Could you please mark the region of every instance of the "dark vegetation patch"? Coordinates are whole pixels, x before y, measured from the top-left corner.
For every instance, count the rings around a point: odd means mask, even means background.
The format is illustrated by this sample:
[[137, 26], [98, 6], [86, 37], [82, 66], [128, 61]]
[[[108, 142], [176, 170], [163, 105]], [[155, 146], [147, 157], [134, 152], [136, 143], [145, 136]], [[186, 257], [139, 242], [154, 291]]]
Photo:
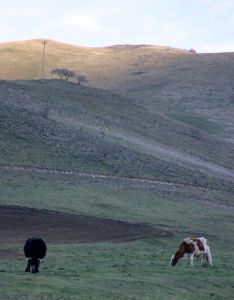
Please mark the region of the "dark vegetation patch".
[[218, 133], [222, 131], [222, 128], [218, 125], [207, 118], [199, 116], [194, 115], [190, 113], [185, 114], [175, 113], [173, 113], [168, 114], [168, 115], [176, 120], [180, 121], [184, 123], [199, 129], [212, 134]]
[[147, 73], [146, 71], [136, 71], [131, 73], [134, 75], [141, 75]]
[[75, 242], [86, 243], [110, 241], [113, 242], [118, 242], [148, 238], [167, 237], [172, 235], [170, 232], [144, 224], [136, 224], [115, 220], [78, 215], [40, 209], [12, 206], [0, 206], [0, 218], [1, 222], [0, 233], [0, 243], [17, 243], [25, 241], [28, 237], [35, 236], [41, 236], [45, 241], [54, 243]]

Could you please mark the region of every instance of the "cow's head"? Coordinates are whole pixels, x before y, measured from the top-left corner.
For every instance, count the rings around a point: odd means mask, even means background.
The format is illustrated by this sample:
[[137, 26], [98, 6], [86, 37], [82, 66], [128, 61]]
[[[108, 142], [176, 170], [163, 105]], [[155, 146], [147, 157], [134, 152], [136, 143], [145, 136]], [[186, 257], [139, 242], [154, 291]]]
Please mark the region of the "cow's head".
[[174, 255], [172, 255], [170, 264], [171, 266], [175, 266], [177, 263], [179, 259]]

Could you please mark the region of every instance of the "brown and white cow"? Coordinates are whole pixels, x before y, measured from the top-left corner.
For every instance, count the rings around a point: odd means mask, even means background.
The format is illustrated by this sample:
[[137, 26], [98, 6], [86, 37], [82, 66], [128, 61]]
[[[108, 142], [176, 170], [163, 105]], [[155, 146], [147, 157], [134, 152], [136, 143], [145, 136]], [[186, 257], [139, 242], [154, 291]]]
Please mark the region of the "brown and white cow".
[[204, 266], [206, 262], [211, 268], [212, 266], [212, 258], [209, 245], [208, 246], [208, 241], [205, 237], [202, 237], [198, 238], [187, 238], [183, 240], [180, 244], [178, 249], [175, 254], [171, 258], [171, 266], [175, 266], [179, 260], [180, 259], [186, 255], [187, 255], [191, 266], [193, 266], [193, 262], [194, 256], [199, 257], [200, 257], [201, 261], [201, 265]]

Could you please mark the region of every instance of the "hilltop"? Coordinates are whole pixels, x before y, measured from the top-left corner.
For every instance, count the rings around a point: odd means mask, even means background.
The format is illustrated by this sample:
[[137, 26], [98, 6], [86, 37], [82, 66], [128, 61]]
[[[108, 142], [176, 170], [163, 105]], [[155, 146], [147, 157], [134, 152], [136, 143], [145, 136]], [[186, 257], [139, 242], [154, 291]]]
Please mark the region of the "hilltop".
[[[234, 104], [233, 100], [234, 94], [233, 78], [234, 74], [234, 53], [198, 54], [186, 50], [150, 45], [119, 45], [108, 47], [91, 48], [65, 44], [49, 40], [46, 46], [45, 65], [46, 78], [51, 79], [50, 71], [54, 68], [64, 67], [84, 74], [89, 79], [88, 86], [112, 91], [133, 100], [151, 112], [160, 112], [178, 121], [194, 126], [225, 139], [225, 140], [234, 143]], [[14, 80], [18, 79], [31, 80], [40, 79], [41, 73], [42, 51], [42, 40], [25, 41], [0, 44], [0, 69], [0, 79], [7, 80]]]
[[[167, 64], [176, 57], [191, 56], [191, 53], [188, 51], [166, 47], [147, 45], [119, 45], [107, 47], [101, 47], [95, 48], [76, 46], [48, 40], [45, 53], [45, 73], [48, 79], [52, 68], [61, 67], [69, 68], [73, 70], [79, 70], [84, 73], [89, 77], [92, 86], [103, 88], [105, 84], [109, 81], [107, 88], [113, 86], [117, 86], [117, 82], [108, 80], [108, 72], [116, 81], [120, 74], [126, 73], [124, 77], [128, 76], [127, 71], [137, 69], [137, 67], [147, 65], [150, 69], [159, 64]], [[41, 73], [41, 69], [42, 53], [43, 49], [42, 40], [29, 40], [27, 41], [5, 43], [0, 43], [1, 65], [1, 70], [0, 79], [10, 80], [21, 79], [40, 79]], [[120, 83], [123, 79], [119, 78]], [[165, 60], [162, 62], [162, 57]]]

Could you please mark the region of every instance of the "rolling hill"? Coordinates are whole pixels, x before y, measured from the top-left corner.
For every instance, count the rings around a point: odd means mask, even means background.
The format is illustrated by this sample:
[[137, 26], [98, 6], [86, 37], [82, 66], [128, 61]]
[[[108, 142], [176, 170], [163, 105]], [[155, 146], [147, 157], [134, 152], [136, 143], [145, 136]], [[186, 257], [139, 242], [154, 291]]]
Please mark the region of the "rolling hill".
[[[184, 50], [151, 45], [123, 45], [99, 48], [91, 48], [69, 45], [49, 40], [46, 46], [45, 59], [45, 72], [46, 78], [51, 78], [51, 69], [64, 67], [85, 74], [89, 81], [87, 86], [110, 90], [129, 98], [151, 112], [161, 112], [176, 120], [209, 132], [233, 143], [234, 139], [234, 88], [232, 79], [234, 75], [234, 53], [198, 54]], [[42, 48], [42, 40], [25, 41], [0, 44], [0, 79], [7, 80], [14, 80], [18, 79], [33, 80], [41, 79]]]
[[233, 53], [211, 54], [198, 54], [185, 50], [149, 45], [121, 45], [99, 48], [88, 48], [68, 45], [50, 40], [46, 43], [45, 74], [47, 79], [51, 79], [50, 72], [53, 68], [63, 67], [83, 73], [89, 78], [88, 86], [79, 86], [74, 83], [55, 80], [40, 81], [42, 54], [42, 40], [26, 41], [0, 44], [0, 76], [2, 80], [0, 86], [2, 141], [1, 146], [3, 154], [1, 159], [3, 163], [11, 163], [41, 165], [50, 167], [78, 169], [125, 176], [153, 178], [184, 183], [198, 183], [202, 186], [206, 186], [214, 179], [213, 185], [217, 185], [215, 180], [233, 182], [233, 166], [234, 154], [233, 150], [234, 128], [234, 90], [231, 78], [234, 74]]
[[[41, 40], [0, 44], [0, 216], [0, 276], [1, 296], [5, 299], [127, 299], [231, 299], [233, 292], [234, 253], [233, 249], [234, 167], [233, 72], [233, 53], [213, 54], [196, 54], [189, 51], [149, 45], [131, 45], [96, 48], [78, 47], [51, 41], [46, 46], [46, 80], [40, 80], [42, 53]], [[170, 258], [178, 246], [178, 242], [187, 236], [206, 236], [209, 240], [214, 262], [214, 268], [201, 268], [196, 261], [193, 268], [187, 267], [183, 260], [175, 269], [169, 266]], [[31, 235], [42, 236], [48, 242], [48, 254], [38, 276], [24, 273], [25, 263], [22, 252], [24, 241]], [[50, 70], [63, 67], [84, 73], [90, 81], [84, 86], [50, 77]]]
[[227, 142], [222, 142], [207, 133], [169, 118], [161, 114], [152, 113], [126, 98], [113, 93], [95, 88], [81, 87], [75, 84], [58, 80], [48, 80], [44, 81], [4, 81], [0, 82], [1, 124], [1, 163], [10, 164], [36, 165], [53, 168], [68, 169], [125, 176], [145, 178], [214, 187], [221, 186], [230, 185], [234, 176], [230, 166], [233, 160], [233, 153]]

